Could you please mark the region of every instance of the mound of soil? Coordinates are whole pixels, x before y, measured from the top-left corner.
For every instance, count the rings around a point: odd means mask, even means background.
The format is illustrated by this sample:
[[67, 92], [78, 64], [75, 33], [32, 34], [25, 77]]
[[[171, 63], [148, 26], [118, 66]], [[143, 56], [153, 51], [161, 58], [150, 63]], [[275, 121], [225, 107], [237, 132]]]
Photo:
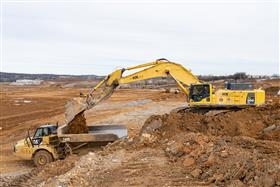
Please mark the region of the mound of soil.
[[72, 169], [75, 165], [75, 164], [79, 159], [79, 157], [75, 155], [71, 155], [64, 160], [59, 160], [55, 162], [50, 163], [45, 166], [37, 168], [32, 169], [32, 171], [28, 173], [23, 174], [14, 176], [9, 176], [5, 177], [3, 176], [0, 177], [0, 186], [40, 186], [40, 183], [45, 183], [46, 180], [50, 178], [51, 180], [58, 175], [64, 174], [65, 173]]
[[269, 87], [265, 89], [265, 93], [268, 95], [277, 95], [278, 91], [279, 93], [280, 87], [280, 86], [273, 86]]
[[88, 133], [88, 128], [86, 124], [86, 120], [84, 116], [84, 112], [82, 112], [75, 116], [73, 120], [67, 124], [68, 126], [68, 134], [73, 134]]
[[[214, 116], [210, 116], [204, 113], [182, 110], [168, 114], [151, 116], [145, 123], [137, 137], [117, 141], [108, 145], [100, 152], [86, 155], [71, 171], [52, 180], [58, 186], [75, 186], [79, 185], [86, 186], [198, 186], [268, 186], [280, 186], [280, 161], [279, 120], [280, 105], [267, 105], [262, 107], [252, 108], [218, 114]], [[272, 137], [271, 133], [275, 133]]]
[[241, 110], [237, 111], [233, 111], [219, 114], [214, 116], [208, 116], [207, 113], [205, 114], [194, 111], [190, 111], [182, 110], [178, 112], [174, 112], [169, 114], [161, 115], [162, 116], [157, 115], [151, 116], [145, 123], [142, 129], [142, 133], [153, 126], [160, 127], [167, 133], [171, 133], [172, 136], [174, 132], [173, 127], [178, 127], [180, 131], [182, 130], [192, 132], [199, 132], [208, 135], [217, 136], [221, 135], [234, 136], [246, 136], [258, 139], [264, 139], [269, 140], [280, 141], [280, 104], [274, 104], [272, 105], [267, 105], [259, 107], [254, 107]]
[[280, 113], [280, 104], [273, 104], [260, 107], [251, 108], [219, 114], [214, 116], [208, 116], [207, 113], [201, 113], [183, 110], [169, 114], [152, 116], [146, 121], [141, 131], [140, 137], [137, 141], [136, 145], [143, 144], [149, 147], [159, 148], [164, 150], [166, 155], [172, 163], [171, 167], [183, 167], [185, 172], [190, 174], [191, 179], [198, 182], [204, 182], [210, 184], [214, 183], [220, 186], [228, 185], [237, 186], [247, 185], [258, 186], [280, 186]]
[[[209, 113], [186, 110], [175, 110], [169, 114], [151, 116], [145, 123], [141, 130], [139, 136], [118, 140], [106, 146], [100, 151], [82, 156], [79, 161], [74, 164], [69, 164], [63, 173], [55, 172], [60, 167], [60, 163], [48, 166], [53, 167], [28, 178], [27, 183], [23, 181], [15, 184], [32, 184], [42, 186], [267, 186], [265, 187], [280, 186], [280, 155], [279, 122], [280, 104], [274, 104], [223, 113], [209, 115]], [[84, 116], [79, 116], [82, 121]], [[24, 177], [19, 180], [26, 180]]]

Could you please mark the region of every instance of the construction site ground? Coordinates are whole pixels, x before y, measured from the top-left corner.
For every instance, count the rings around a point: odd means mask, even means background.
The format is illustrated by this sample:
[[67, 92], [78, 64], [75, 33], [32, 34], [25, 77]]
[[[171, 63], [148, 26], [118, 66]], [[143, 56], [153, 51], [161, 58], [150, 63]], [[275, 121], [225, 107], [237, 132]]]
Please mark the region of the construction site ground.
[[88, 89], [52, 87], [48, 86], [18, 87], [2, 85], [1, 90], [1, 133], [0, 186], [7, 186], [158, 186], [275, 186], [280, 186], [280, 97], [276, 95], [280, 83], [275, 81], [269, 84], [266, 105], [261, 107], [228, 112], [215, 115], [208, 113], [200, 113], [183, 109], [186, 105], [186, 100], [183, 94], [168, 93], [164, 90], [158, 89], [117, 89], [111, 98], [86, 113], [87, 124], [104, 125], [108, 124], [127, 125], [130, 136], [126, 139], [117, 141], [99, 149], [90, 150], [82, 155], [73, 155], [63, 160], [56, 161], [41, 168], [35, 168], [31, 161], [25, 161], [13, 156], [13, 144], [27, 135], [27, 129], [34, 130], [37, 126], [49, 122], [63, 124], [64, 118], [63, 114], [66, 101], [73, 97], [78, 96], [80, 91], [87, 93]]

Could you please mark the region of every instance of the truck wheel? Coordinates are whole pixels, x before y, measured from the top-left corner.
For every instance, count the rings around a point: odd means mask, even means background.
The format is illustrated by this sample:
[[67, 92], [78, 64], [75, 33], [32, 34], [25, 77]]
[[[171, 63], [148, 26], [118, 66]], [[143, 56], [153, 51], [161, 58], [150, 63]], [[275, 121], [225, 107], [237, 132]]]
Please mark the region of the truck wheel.
[[39, 151], [35, 153], [33, 160], [34, 164], [38, 167], [46, 165], [48, 163], [52, 162], [53, 160], [53, 159], [52, 155], [48, 152], [44, 150], [39, 150]]

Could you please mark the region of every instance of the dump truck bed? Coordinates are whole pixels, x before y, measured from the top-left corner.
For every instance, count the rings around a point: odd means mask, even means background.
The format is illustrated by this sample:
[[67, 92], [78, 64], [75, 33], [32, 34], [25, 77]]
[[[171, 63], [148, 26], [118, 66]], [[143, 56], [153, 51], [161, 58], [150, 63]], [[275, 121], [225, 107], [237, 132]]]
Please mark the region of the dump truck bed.
[[106, 125], [92, 126], [88, 126], [89, 133], [75, 134], [67, 134], [68, 126], [64, 125], [58, 128], [58, 138], [59, 138], [61, 142], [66, 142], [70, 143], [79, 142], [110, 142], [114, 141], [118, 139], [127, 137], [128, 133], [126, 126], [120, 125]]

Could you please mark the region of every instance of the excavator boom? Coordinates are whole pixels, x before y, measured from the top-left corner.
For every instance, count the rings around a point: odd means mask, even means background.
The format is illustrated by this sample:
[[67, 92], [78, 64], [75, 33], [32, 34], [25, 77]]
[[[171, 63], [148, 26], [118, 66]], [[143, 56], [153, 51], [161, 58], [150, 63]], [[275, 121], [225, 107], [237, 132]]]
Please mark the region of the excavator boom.
[[[113, 92], [118, 85], [122, 84], [126, 84], [142, 80], [159, 77], [166, 77], [170, 76], [175, 80], [181, 90], [188, 96], [188, 91], [185, 87], [191, 84], [195, 84], [200, 83], [200, 80], [187, 69], [180, 65], [169, 61], [165, 59], [158, 59], [158, 60], [144, 64], [117, 70], [113, 72], [107, 76], [91, 90], [87, 96], [83, 97], [75, 98], [66, 104], [66, 112], [65, 114], [66, 124], [73, 120], [75, 116], [85, 111], [90, 109], [96, 105], [100, 102], [110, 97]], [[126, 76], [123, 76], [124, 71], [135, 70], [139, 69], [144, 67], [144, 69]]]
[[189, 92], [186, 89], [182, 84], [182, 83], [188, 86], [191, 84], [196, 83], [200, 83], [200, 81], [196, 76], [191, 73], [191, 71], [178, 64], [171, 62], [165, 59], [159, 59], [157, 61], [132, 67], [125, 69], [128, 70], [132, 70], [141, 68], [145, 67], [149, 67], [148, 68], [124, 77], [122, 77], [119, 81], [120, 84], [124, 84], [134, 82], [136, 81], [159, 77], [167, 77], [169, 76], [173, 78], [177, 83], [182, 91], [186, 94]]

